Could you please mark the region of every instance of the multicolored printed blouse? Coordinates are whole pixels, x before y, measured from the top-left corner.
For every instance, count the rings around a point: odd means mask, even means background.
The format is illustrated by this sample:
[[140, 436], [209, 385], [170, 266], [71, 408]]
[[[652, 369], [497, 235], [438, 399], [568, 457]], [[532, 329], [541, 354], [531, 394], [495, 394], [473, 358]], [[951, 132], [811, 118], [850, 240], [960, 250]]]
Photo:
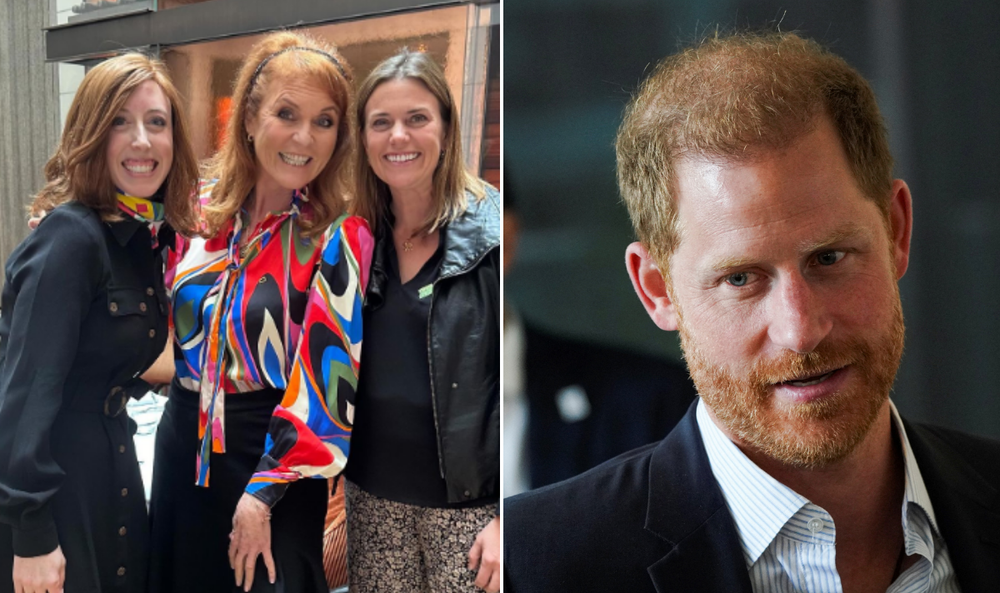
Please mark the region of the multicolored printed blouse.
[[[171, 290], [173, 304], [171, 320], [175, 335], [176, 377], [182, 387], [200, 393], [199, 436], [202, 440], [197, 461], [196, 484], [209, 486], [211, 455], [225, 453], [224, 398], [267, 388], [284, 390], [284, 397], [273, 413], [262, 458], [246, 490], [271, 506], [281, 498], [289, 483], [300, 478], [336, 476], [343, 468], [348, 456], [362, 339], [362, 305], [374, 242], [368, 225], [362, 218], [343, 215], [322, 236], [312, 239], [301, 236], [295, 219], [310, 208], [306, 197], [296, 191], [289, 211], [269, 214], [254, 230], [244, 229], [241, 216], [212, 239], [179, 240], [168, 261], [167, 287]], [[215, 182], [202, 185], [200, 199], [206, 204]], [[240, 239], [244, 232], [253, 233], [240, 249]]]

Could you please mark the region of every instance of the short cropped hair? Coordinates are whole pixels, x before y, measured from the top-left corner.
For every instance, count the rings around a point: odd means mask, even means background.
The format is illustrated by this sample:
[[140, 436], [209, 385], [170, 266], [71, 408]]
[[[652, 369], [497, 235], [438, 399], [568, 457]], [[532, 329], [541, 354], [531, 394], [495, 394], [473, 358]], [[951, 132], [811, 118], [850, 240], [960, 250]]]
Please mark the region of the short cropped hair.
[[664, 273], [669, 275], [669, 259], [680, 242], [677, 224], [675, 164], [682, 158], [704, 156], [738, 160], [758, 158], [761, 150], [780, 150], [814, 129], [823, 115], [830, 119], [836, 128], [858, 187], [888, 218], [893, 164], [885, 126], [870, 85], [855, 69], [817, 43], [792, 33], [741, 34], [704, 39], [697, 45], [663, 60], [643, 83], [628, 106], [616, 140], [617, 171], [619, 187], [638, 238]]

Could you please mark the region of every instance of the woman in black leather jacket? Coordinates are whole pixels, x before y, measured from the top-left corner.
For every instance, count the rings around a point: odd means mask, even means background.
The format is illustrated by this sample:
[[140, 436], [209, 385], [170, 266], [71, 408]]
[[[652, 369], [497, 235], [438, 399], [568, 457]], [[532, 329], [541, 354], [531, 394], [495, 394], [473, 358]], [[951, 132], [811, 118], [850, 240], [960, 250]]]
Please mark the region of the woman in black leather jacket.
[[498, 191], [468, 172], [463, 162], [457, 109], [440, 68], [425, 54], [404, 50], [376, 67], [360, 87], [357, 106], [358, 137], [356, 213], [369, 220], [377, 238], [364, 310], [365, 365], [361, 372], [350, 460], [347, 467], [348, 565], [352, 591], [498, 591], [500, 584], [499, 456], [500, 208]]

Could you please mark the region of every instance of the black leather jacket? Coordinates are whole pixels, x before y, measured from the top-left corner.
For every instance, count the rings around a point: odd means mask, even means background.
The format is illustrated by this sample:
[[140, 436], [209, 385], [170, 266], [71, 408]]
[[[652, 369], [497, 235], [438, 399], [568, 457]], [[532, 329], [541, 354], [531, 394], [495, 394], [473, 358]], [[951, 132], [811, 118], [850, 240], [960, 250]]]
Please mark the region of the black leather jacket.
[[[428, 356], [440, 471], [446, 482], [449, 503], [499, 497], [500, 465], [500, 383], [500, 252], [501, 222], [499, 192], [488, 186], [486, 197], [480, 202], [470, 195], [468, 211], [441, 230], [444, 252], [440, 272], [433, 289], [428, 330]], [[390, 235], [380, 230], [374, 251], [365, 308], [378, 308], [383, 302], [387, 263], [386, 250]]]

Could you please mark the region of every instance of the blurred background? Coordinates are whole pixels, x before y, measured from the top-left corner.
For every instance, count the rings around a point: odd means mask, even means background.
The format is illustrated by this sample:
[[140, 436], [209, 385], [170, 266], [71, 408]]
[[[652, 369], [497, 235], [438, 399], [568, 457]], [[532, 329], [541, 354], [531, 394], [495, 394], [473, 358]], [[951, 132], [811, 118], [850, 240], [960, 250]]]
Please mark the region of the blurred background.
[[836, 2], [720, 0], [520, 0], [505, 3], [504, 64], [504, 141], [505, 191], [516, 193], [520, 236], [515, 264], [505, 276], [505, 300], [526, 323], [552, 334], [679, 361], [678, 337], [656, 329], [635, 297], [624, 269], [624, 248], [634, 237], [616, 187], [613, 142], [623, 107], [640, 80], [659, 59], [718, 27], [794, 30], [815, 39], [842, 56], [872, 82], [889, 129], [897, 176], [908, 181], [914, 197], [914, 228], [910, 269], [900, 284], [907, 330], [906, 350], [892, 399], [907, 417], [1000, 438], [1000, 275], [996, 271], [1000, 258], [1000, 100], [1000, 2], [977, 0], [955, 5], [934, 0], [840, 0]]

